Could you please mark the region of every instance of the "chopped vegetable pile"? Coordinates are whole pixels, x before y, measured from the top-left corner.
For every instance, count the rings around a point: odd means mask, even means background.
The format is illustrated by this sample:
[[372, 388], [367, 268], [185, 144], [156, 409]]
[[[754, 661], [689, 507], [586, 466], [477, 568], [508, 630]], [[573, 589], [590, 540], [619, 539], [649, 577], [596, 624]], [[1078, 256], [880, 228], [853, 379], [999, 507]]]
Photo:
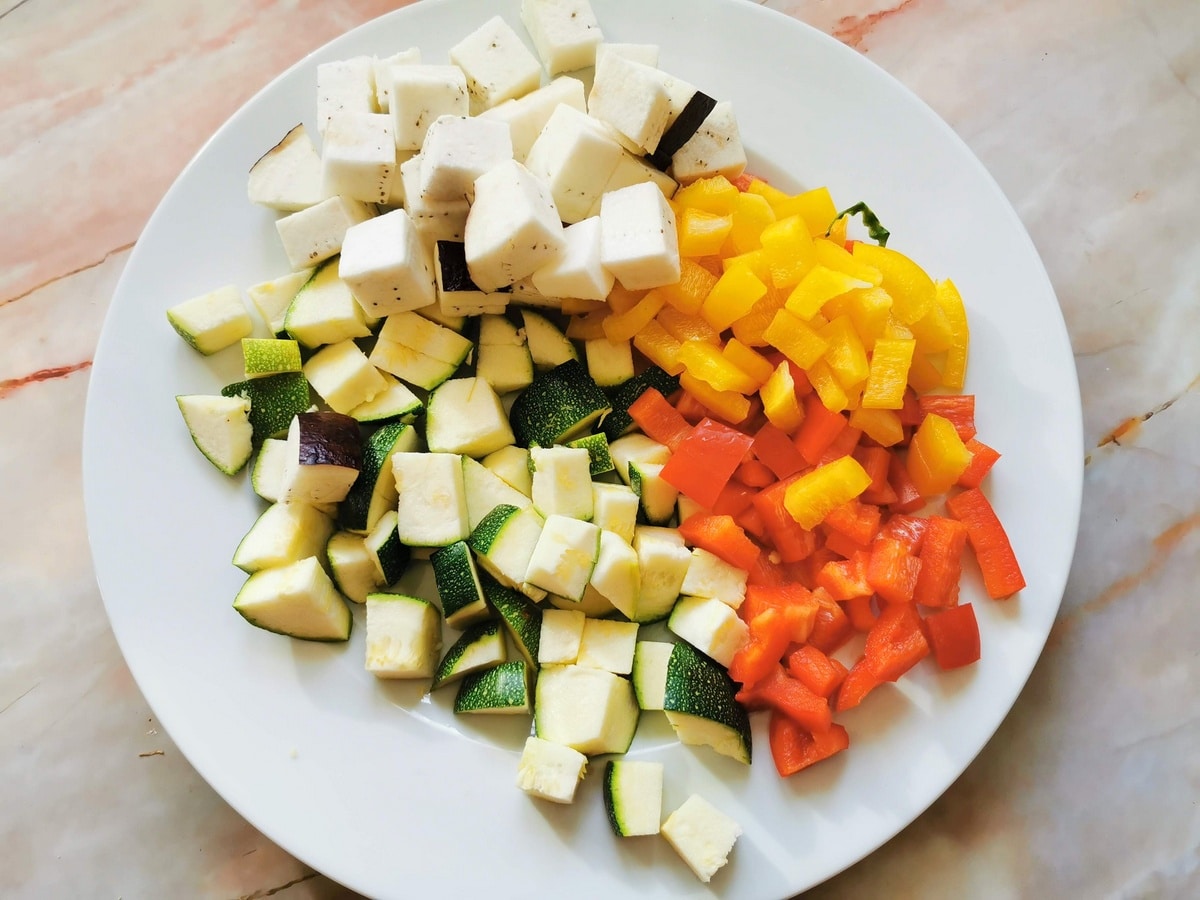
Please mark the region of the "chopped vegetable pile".
[[[425, 63], [416, 49], [319, 65], [316, 115], [321, 152], [300, 124], [250, 169], [249, 199], [272, 209], [291, 272], [247, 290], [267, 329], [258, 333], [237, 287], [226, 286], [168, 309], [170, 325], [201, 354], [241, 346], [246, 377], [214, 394], [177, 398], [192, 439], [219, 471], [233, 476], [250, 463], [252, 489], [269, 504], [232, 553], [248, 577], [233, 605], [251, 624], [302, 640], [348, 641], [354, 621], [348, 601], [365, 606], [365, 667], [379, 678], [413, 678], [456, 691], [454, 714], [530, 715], [534, 726], [518, 765], [517, 785], [534, 797], [569, 804], [592, 756], [609, 754], [601, 791], [616, 836], [663, 834], [704, 882], [724, 864], [741, 827], [696, 795], [662, 820], [663, 766], [625, 758], [642, 714], [664, 713], [681, 742], [751, 763], [750, 712], [768, 714], [771, 758], [785, 777], [848, 749], [852, 736], [836, 718], [921, 663], [954, 670], [979, 660], [982, 639], [972, 605], [959, 602], [965, 552], [971, 547], [990, 598], [1005, 599], [1025, 586], [1013, 549], [982, 486], [1000, 454], [976, 437], [974, 396], [963, 392], [969, 341], [966, 306], [951, 280], [936, 281], [888, 241], [890, 234], [862, 202], [840, 213], [824, 187], [792, 194], [747, 173], [733, 107], [658, 69], [656, 46], [607, 43], [586, 0], [525, 0], [521, 17], [538, 55], [498, 16], [451, 49], [449, 63]], [[408, 569], [431, 565], [438, 596], [412, 597], [393, 588]], [[592, 87], [560, 73], [595, 66]], [[849, 239], [850, 218], [861, 214], [868, 239]]]

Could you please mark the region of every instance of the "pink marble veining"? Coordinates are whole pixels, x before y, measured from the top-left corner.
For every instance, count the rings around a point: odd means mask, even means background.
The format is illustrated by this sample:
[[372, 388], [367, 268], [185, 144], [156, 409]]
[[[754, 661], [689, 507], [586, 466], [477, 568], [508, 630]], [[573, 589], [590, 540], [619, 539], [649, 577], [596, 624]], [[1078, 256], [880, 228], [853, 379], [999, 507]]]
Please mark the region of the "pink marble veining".
[[[1008, 194], [1039, 247], [1062, 305], [1079, 367], [1089, 456], [1080, 539], [1060, 618], [1026, 690], [996, 736], [957, 783], [915, 823], [866, 860], [812, 892], [815, 897], [1200, 896], [1200, 753], [1200, 670], [1192, 605], [1200, 566], [1200, 261], [1195, 197], [1200, 195], [1200, 5], [1190, 0], [804, 0], [766, 4], [834, 35], [903, 80], [959, 132]], [[274, 0], [149, 3], [144, 0], [26, 0], [0, 17], [0, 185], [6, 212], [0, 251], [0, 562], [0, 778], [6, 786], [0, 819], [0, 895], [18, 897], [76, 896], [351, 897], [268, 842], [208, 788], [157, 725], [124, 667], [97, 597], [82, 519], [79, 436], [90, 360], [111, 292], [143, 223], [180, 169], [225, 118], [276, 73], [342, 31], [402, 4], [380, 0], [339, 3]]]

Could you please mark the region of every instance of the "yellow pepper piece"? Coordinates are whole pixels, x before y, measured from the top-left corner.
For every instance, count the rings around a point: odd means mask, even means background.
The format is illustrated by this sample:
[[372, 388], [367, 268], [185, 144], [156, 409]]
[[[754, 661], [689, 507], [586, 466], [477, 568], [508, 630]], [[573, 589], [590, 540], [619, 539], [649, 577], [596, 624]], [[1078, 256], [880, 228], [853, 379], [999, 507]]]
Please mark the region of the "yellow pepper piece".
[[959, 390], [963, 389], [968, 355], [969, 331], [965, 307], [960, 294], [953, 282], [947, 279], [937, 283], [935, 290], [935, 301], [945, 314], [952, 334], [952, 345], [947, 351], [946, 361], [942, 374], [943, 384], [948, 388]]
[[923, 317], [908, 325], [917, 343], [917, 352], [927, 354], [935, 354], [947, 351], [955, 344], [953, 330], [944, 309], [935, 302]]
[[768, 342], [762, 335], [772, 321], [776, 313], [783, 308], [786, 300], [786, 294], [773, 288], [768, 288], [768, 292], [756, 302], [748, 313], [733, 323], [732, 330], [737, 339], [749, 346], [756, 347], [767, 346]]
[[900, 323], [890, 315], [885, 325], [882, 337], [887, 339], [915, 341], [911, 329]]
[[733, 225], [725, 244], [726, 255], [734, 255], [746, 253], [758, 249], [761, 245], [760, 236], [764, 228], [776, 220], [775, 213], [765, 198], [757, 194], [741, 192], [737, 196], [732, 215]]
[[777, 207], [787, 202], [791, 199], [790, 195], [759, 178], [753, 178], [746, 191], [761, 196], [771, 205], [772, 209], [777, 211]]
[[563, 298], [561, 308], [563, 315], [584, 315], [598, 311], [610, 311], [610, 307], [606, 301], [600, 301], [586, 300], [574, 298]]
[[612, 314], [607, 310], [597, 310], [581, 316], [577, 315], [570, 317], [565, 333], [568, 338], [580, 340], [593, 340], [605, 337], [603, 323]]
[[914, 353], [908, 376], [908, 383], [919, 393], [928, 393], [942, 385], [942, 374], [933, 360], [918, 349]]
[[881, 338], [874, 343], [866, 386], [860, 406], [869, 409], [900, 409], [903, 405], [903, 399], [915, 344], [913, 340]]
[[718, 280], [717, 276], [695, 261], [684, 258], [681, 262], [681, 278], [676, 284], [658, 288], [671, 306], [683, 313], [692, 314], [698, 313], [705, 299]]
[[882, 278], [882, 285], [893, 298], [893, 315], [901, 323], [907, 325], [923, 317], [935, 303], [935, 285], [923, 269], [906, 256], [892, 249], [861, 242], [854, 245], [852, 254], [855, 259], [880, 271]]
[[824, 236], [838, 215], [830, 193], [826, 186], [793, 196], [785, 201], [779, 202], [775, 209], [778, 219], [793, 215], [800, 215], [805, 222], [812, 237]]
[[848, 238], [848, 216], [842, 216], [833, 221], [824, 237], [833, 242], [844, 246]]
[[884, 334], [892, 304], [892, 299], [883, 288], [876, 287], [853, 290], [831, 300], [822, 308], [822, 312], [834, 318], [840, 315], [849, 315], [860, 338], [866, 348], [870, 348], [878, 338]]
[[816, 528], [834, 509], [858, 497], [871, 483], [871, 478], [857, 461], [851, 456], [843, 456], [800, 477], [787, 488], [784, 499], [785, 508], [797, 523], [809, 530]]
[[689, 206], [683, 210], [677, 219], [679, 250], [682, 257], [698, 257], [718, 254], [733, 226], [733, 217], [726, 215], [722, 216]]
[[824, 356], [825, 361], [830, 367], [841, 386], [847, 390], [866, 380], [869, 373], [869, 366], [864, 346], [849, 316], [845, 315], [833, 318], [819, 333], [828, 342], [829, 347]]
[[871, 286], [861, 280], [818, 264], [811, 269], [789, 294], [786, 305], [787, 309], [802, 319], [808, 320], [821, 310], [826, 302], [851, 290]]
[[670, 306], [665, 306], [658, 314], [656, 318], [660, 325], [670, 334], [681, 342], [700, 341], [715, 345], [720, 343], [720, 333], [705, 319], [698, 315], [683, 313]]
[[956, 482], [972, 459], [972, 454], [960, 439], [954, 426], [947, 418], [934, 414], [927, 414], [911, 439], [906, 464], [908, 473], [915, 486], [922, 496], [928, 498], [947, 492]]
[[678, 190], [673, 197], [674, 204], [681, 210], [695, 208], [717, 215], [731, 215], [740, 192], [725, 176], [718, 175], [710, 178], [701, 178]]
[[603, 322], [604, 334], [611, 343], [631, 339], [648, 323], [655, 317], [665, 304], [665, 297], [660, 290], [651, 290], [634, 306], [625, 312], [611, 314]]
[[822, 360], [815, 363], [807, 369], [807, 375], [815, 391], [826, 408], [834, 412], [840, 412], [847, 409], [850, 404], [848, 394], [838, 380], [828, 363]]
[[627, 312], [637, 305], [644, 297], [648, 291], [640, 290], [634, 291], [623, 287], [620, 283], [615, 283], [606, 300], [608, 309], [612, 312], [618, 314]]
[[650, 320], [633, 338], [633, 346], [651, 362], [671, 375], [677, 375], [684, 371], [684, 367], [679, 361], [679, 354], [682, 347], [681, 343], [667, 332], [656, 320]]
[[764, 384], [770, 377], [774, 369], [772, 363], [760, 354], [743, 343], [735, 337], [728, 340], [722, 350], [722, 354], [727, 360], [756, 381], [757, 386]]
[[749, 268], [763, 284], [770, 285], [771, 275], [768, 258], [761, 248], [746, 253], [733, 256], [727, 256], [721, 259], [721, 273], [725, 272], [737, 265], [743, 265]]
[[841, 272], [866, 283], [870, 286], [877, 287], [882, 283], [882, 275], [879, 270], [858, 260], [849, 252], [845, 250], [843, 245], [824, 238], [819, 238], [813, 241], [815, 255], [818, 263], [832, 270]]
[[778, 311], [762, 335], [768, 343], [780, 351], [800, 368], [807, 370], [821, 359], [828, 347], [827, 342], [804, 321], [785, 308]]
[[722, 275], [707, 296], [699, 312], [719, 331], [723, 331], [735, 321], [750, 311], [756, 301], [767, 293], [767, 286], [746, 265], [737, 265], [732, 267]]
[[763, 229], [761, 236], [762, 252], [766, 260], [772, 285], [778, 288], [791, 287], [799, 283], [815, 263], [816, 255], [811, 236], [803, 219], [796, 214], [770, 224]]
[[757, 389], [758, 385], [752, 378], [725, 359], [718, 347], [698, 341], [683, 342], [679, 355], [679, 360], [689, 374], [705, 382], [716, 391], [732, 391], [742, 394], [748, 394]]
[[685, 371], [679, 375], [681, 387], [687, 391], [713, 414], [727, 423], [736, 425], [745, 420], [750, 413], [750, 401], [744, 395], [731, 391], [718, 391], [702, 380]]
[[804, 417], [803, 407], [796, 396], [795, 385], [788, 362], [784, 361], [777, 366], [759, 391], [765, 413], [770, 423], [786, 433], [790, 433], [800, 426]]
[[887, 447], [900, 443], [904, 438], [904, 429], [897, 412], [886, 409], [869, 409], [860, 407], [852, 411], [849, 417], [850, 426], [858, 429], [882, 446]]

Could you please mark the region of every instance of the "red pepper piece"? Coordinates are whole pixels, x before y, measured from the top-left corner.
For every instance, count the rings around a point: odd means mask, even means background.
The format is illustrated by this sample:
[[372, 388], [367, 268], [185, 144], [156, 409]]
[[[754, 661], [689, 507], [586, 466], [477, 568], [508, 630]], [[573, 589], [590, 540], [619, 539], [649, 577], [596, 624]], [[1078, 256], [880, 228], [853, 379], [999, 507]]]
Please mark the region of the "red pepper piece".
[[832, 711], [827, 699], [816, 694], [798, 680], [788, 675], [783, 666], [776, 662], [766, 675], [752, 686], [741, 688], [736, 699], [750, 710], [772, 709], [786, 716], [811, 733], [826, 733], [832, 724]]
[[886, 604], [912, 604], [916, 582], [922, 565], [920, 559], [909, 554], [904, 544], [896, 540], [880, 537], [873, 542], [867, 566], [867, 582]]
[[893, 605], [884, 607], [867, 637], [863, 655], [850, 670], [838, 691], [835, 709], [842, 711], [855, 707], [878, 685], [890, 681], [895, 681], [931, 652], [923, 632], [921, 620], [914, 607], [906, 605]]
[[932, 413], [944, 417], [953, 424], [960, 439], [964, 442], [971, 440], [977, 432], [974, 421], [975, 409], [975, 394], [963, 394], [961, 395], [923, 395], [918, 398], [918, 403], [923, 413], [927, 415]]
[[819, 603], [813, 628], [808, 640], [809, 644], [827, 654], [831, 654], [845, 644], [853, 634], [853, 629], [841, 605], [834, 601], [822, 590], [818, 589], [812, 593]]
[[679, 491], [707, 508], [711, 508], [752, 445], [752, 438], [731, 427], [706, 417], [680, 442], [661, 472], [661, 477]]
[[753, 505], [761, 519], [772, 544], [783, 562], [796, 562], [806, 558], [818, 547], [816, 534], [801, 527], [787, 510], [784, 503], [787, 487], [801, 475], [796, 475], [763, 489], [753, 500]]
[[792, 642], [789, 623], [785, 608], [772, 606], [764, 610], [749, 621], [749, 639], [733, 656], [728, 669], [731, 678], [746, 687], [755, 685], [768, 675], [777, 664]]
[[679, 532], [688, 544], [707, 550], [731, 565], [749, 571], [761, 553], [761, 548], [754, 544], [731, 516], [695, 513], [679, 525]]
[[919, 554], [921, 565], [914, 591], [914, 601], [921, 605], [935, 607], [951, 607], [957, 605], [962, 568], [962, 557], [967, 541], [967, 531], [965, 526], [957, 520], [939, 516], [933, 516], [926, 520], [927, 525]]
[[741, 463], [733, 477], [742, 484], [754, 488], [762, 488], [774, 483], [777, 479], [772, 470], [759, 460], [751, 459]]
[[628, 411], [631, 418], [646, 435], [674, 450], [690, 432], [692, 427], [676, 408], [672, 406], [658, 390], [652, 387], [646, 389], [629, 407]]
[[787, 435], [783, 431], [767, 422], [754, 434], [753, 449], [757, 458], [772, 470], [777, 478], [785, 479], [805, 469], [808, 464]]
[[824, 523], [827, 527], [844, 535], [860, 545], [869, 545], [880, 529], [881, 514], [878, 507], [854, 499], [834, 509], [826, 516]]
[[869, 544], [861, 544], [841, 533], [824, 528], [825, 536], [825, 543], [824, 548], [843, 558], [848, 559], [858, 552], [869, 550]]
[[981, 656], [980, 636], [976, 616], [970, 603], [938, 611], [925, 618], [924, 623], [935, 660], [942, 669], [947, 670], [961, 667], [976, 662]]
[[920, 406], [919, 397], [911, 386], [905, 390], [902, 407], [898, 412], [901, 424], [914, 427], [919, 426], [925, 414]]
[[889, 464], [892, 454], [885, 448], [877, 446], [859, 446], [852, 454], [872, 479], [871, 485], [860, 496], [860, 500], [880, 506], [884, 506], [895, 502], [897, 497], [888, 480]]
[[751, 507], [754, 497], [758, 494], [757, 490], [735, 481], [730, 481], [721, 492], [711, 510], [713, 514], [736, 516]]
[[1008, 537], [990, 502], [980, 490], [975, 488], [951, 497], [945, 502], [952, 516], [966, 525], [968, 537], [980, 566], [985, 588], [992, 599], [1004, 599], [1024, 588], [1026, 583]]
[[908, 553], [915, 555], [919, 555], [929, 519], [905, 514], [897, 514], [890, 517], [881, 527], [878, 536], [899, 541], [904, 545]]
[[819, 396], [814, 393], [806, 397], [804, 402], [805, 418], [792, 439], [796, 448], [810, 465], [816, 465], [833, 442], [848, 426], [848, 419], [840, 413], [831, 411], [825, 407]]
[[769, 536], [762, 518], [756, 508], [752, 505], [734, 515], [735, 522], [747, 532], [763, 543], [769, 543]]
[[867, 580], [866, 572], [869, 556], [868, 552], [860, 551], [847, 559], [826, 563], [816, 575], [816, 584], [827, 591], [834, 600], [845, 601], [857, 597], [868, 597], [875, 592]]
[[848, 455], [852, 455], [862, 437], [863, 432], [859, 429], [847, 426], [837, 436], [826, 449], [818, 461], [818, 465], [822, 465]]
[[826, 733], [815, 735], [810, 733], [784, 715], [772, 713], [769, 724], [769, 742], [774, 763], [781, 777], [786, 777], [833, 756], [849, 747], [849, 734], [841, 724], [833, 724]]
[[896, 501], [889, 505], [889, 510], [898, 513], [904, 513], [913, 512], [922, 508], [926, 502], [916, 487], [908, 473], [905, 463], [902, 457], [898, 455], [892, 455], [889, 465], [889, 483], [897, 497]]
[[972, 455], [971, 461], [958, 480], [958, 484], [967, 488], [976, 488], [980, 486], [984, 478], [1001, 456], [999, 452], [974, 438], [966, 441], [966, 446]]
[[830, 697], [838, 689], [848, 672], [847, 668], [839, 661], [829, 656], [810, 644], [806, 644], [788, 654], [786, 662], [789, 673], [800, 681], [819, 696]]
[[691, 424], [697, 424], [707, 416], [707, 410], [702, 403], [687, 391], [681, 391], [676, 402], [677, 411]]

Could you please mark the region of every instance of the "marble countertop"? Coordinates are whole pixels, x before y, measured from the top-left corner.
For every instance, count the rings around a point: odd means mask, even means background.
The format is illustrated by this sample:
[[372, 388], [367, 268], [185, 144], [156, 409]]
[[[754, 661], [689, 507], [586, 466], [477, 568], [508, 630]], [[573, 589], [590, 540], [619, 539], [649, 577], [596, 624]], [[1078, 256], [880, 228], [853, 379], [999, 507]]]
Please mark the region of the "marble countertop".
[[[1010, 197], [1044, 259], [1067, 321], [1081, 384], [1087, 454], [1081, 531], [1062, 609], [1044, 654], [1012, 713], [966, 773], [917, 821], [870, 857], [810, 893], [818, 897], [1200, 896], [1200, 633], [1195, 612], [1200, 546], [1200, 14], [1196, 0], [771, 0], [766, 4], [821, 28], [872, 59], [918, 93], [966, 140]], [[121, 659], [95, 585], [83, 516], [79, 445], [90, 361], [110, 297], [144, 222], [179, 171], [220, 123], [277, 73], [333, 36], [399, 5], [395, 0], [203, 0], [1, 0], [0, 5], [0, 195], [6, 199], [0, 254], [0, 810], [0, 895], [10, 897], [330, 898], [351, 895], [265, 839], [210, 790], [160, 729]]]

